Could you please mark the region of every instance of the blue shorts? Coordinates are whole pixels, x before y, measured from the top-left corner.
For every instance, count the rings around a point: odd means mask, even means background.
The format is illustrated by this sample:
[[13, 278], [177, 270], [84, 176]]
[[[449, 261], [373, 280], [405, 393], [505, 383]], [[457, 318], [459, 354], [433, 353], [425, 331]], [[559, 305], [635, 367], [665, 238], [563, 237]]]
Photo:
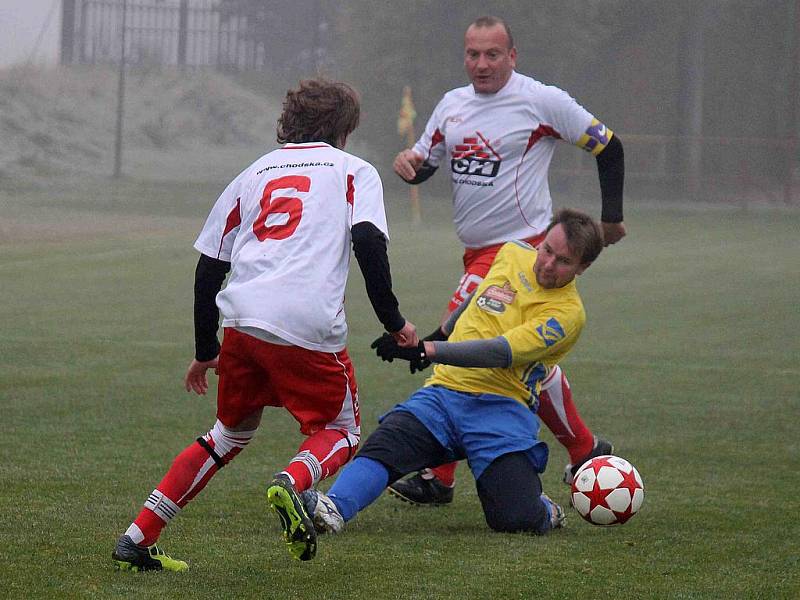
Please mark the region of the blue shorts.
[[521, 451], [526, 453], [538, 473], [544, 472], [548, 458], [548, 446], [543, 442], [538, 440], [539, 420], [531, 410], [512, 398], [493, 394], [478, 394], [451, 390], [440, 386], [431, 386], [418, 389], [404, 403], [396, 405], [387, 415], [396, 411], [405, 411], [414, 415], [455, 458], [467, 458], [476, 481], [488, 465], [498, 457], [508, 453]]

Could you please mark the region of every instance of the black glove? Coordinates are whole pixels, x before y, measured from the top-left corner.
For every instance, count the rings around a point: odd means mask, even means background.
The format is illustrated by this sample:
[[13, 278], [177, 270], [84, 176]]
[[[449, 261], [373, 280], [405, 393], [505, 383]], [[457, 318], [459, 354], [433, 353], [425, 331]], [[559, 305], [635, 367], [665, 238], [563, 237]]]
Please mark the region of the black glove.
[[[432, 364], [430, 360], [426, 357], [409, 364], [411, 374], [424, 370]], [[440, 327], [437, 327], [435, 331], [424, 337], [421, 341], [447, 341], [448, 335], [444, 333]]]
[[430, 365], [430, 361], [428, 361], [424, 346], [424, 342], [420, 341], [416, 347], [408, 348], [403, 348], [399, 346], [391, 334], [385, 333], [382, 336], [373, 341], [370, 347], [376, 350], [376, 354], [384, 361], [392, 362], [396, 358], [409, 361], [410, 365], [410, 372], [422, 371], [426, 366]]

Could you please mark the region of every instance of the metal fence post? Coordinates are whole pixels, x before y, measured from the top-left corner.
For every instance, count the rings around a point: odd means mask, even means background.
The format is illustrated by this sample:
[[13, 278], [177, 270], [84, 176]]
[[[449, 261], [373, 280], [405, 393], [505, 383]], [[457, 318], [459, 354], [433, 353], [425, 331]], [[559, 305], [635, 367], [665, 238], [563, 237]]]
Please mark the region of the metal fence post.
[[74, 53], [76, 11], [75, 0], [63, 0], [62, 7], [61, 40], [61, 53], [60, 60], [61, 64], [69, 64], [73, 63]]
[[792, 42], [791, 46], [793, 50], [790, 54], [790, 84], [788, 88], [789, 94], [787, 112], [787, 117], [789, 132], [788, 147], [786, 151], [787, 155], [786, 178], [784, 184], [784, 202], [789, 205], [794, 203], [794, 172], [800, 159], [798, 155], [798, 125], [797, 114], [798, 94], [800, 94], [800, 0], [794, 0], [794, 15], [792, 31]]
[[124, 107], [125, 77], [126, 49], [126, 26], [127, 0], [123, 0], [122, 4], [121, 45], [121, 51], [119, 67], [118, 93], [115, 145], [114, 164], [114, 178], [118, 178], [121, 176], [122, 160], [122, 142]]
[[178, 53], [177, 60], [179, 68], [185, 68], [187, 60], [187, 41], [188, 19], [188, 0], [180, 0], [179, 11], [178, 42]]

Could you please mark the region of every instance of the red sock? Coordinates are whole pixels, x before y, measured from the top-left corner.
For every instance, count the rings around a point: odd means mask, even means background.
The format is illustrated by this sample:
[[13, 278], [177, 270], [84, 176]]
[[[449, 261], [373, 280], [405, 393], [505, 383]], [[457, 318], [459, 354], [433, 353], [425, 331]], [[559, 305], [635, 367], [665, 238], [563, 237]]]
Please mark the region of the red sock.
[[[155, 543], [166, 524], [179, 513], [181, 509], [199, 493], [220, 468], [213, 457], [199, 442], [195, 441], [184, 449], [174, 460], [170, 468], [156, 488], [150, 495], [133, 523], [143, 533], [143, 540], [133, 540], [139, 544], [149, 546]], [[202, 438], [224, 464], [230, 462], [251, 440], [255, 431], [236, 432], [228, 429], [218, 420], [213, 429]]]
[[455, 473], [458, 462], [454, 462], [452, 463], [444, 464], [428, 470], [443, 484], [449, 487], [454, 486], [455, 480]]
[[144, 507], [134, 521], [134, 523], [141, 531], [144, 535], [144, 539], [136, 543], [147, 546], [153, 545], [158, 539], [161, 532], [167, 523], [157, 516], [154, 512]]
[[285, 470], [294, 480], [294, 487], [299, 492], [309, 489], [319, 481], [336, 473], [356, 452], [359, 441], [358, 436], [343, 430], [329, 429], [323, 429], [309, 436], [300, 447], [298, 453], [292, 460]]
[[219, 468], [207, 451], [195, 441], [176, 457], [171, 467], [148, 499], [144, 507], [134, 521], [144, 535], [144, 540], [138, 543], [149, 547], [157, 540], [166, 524], [198, 493], [202, 490]]
[[570, 386], [564, 374], [561, 372], [553, 377], [561, 377], [541, 392], [539, 398], [538, 416], [553, 433], [558, 441], [567, 448], [570, 458], [570, 462], [574, 464], [590, 453], [594, 445], [594, 437], [581, 418], [573, 401]]

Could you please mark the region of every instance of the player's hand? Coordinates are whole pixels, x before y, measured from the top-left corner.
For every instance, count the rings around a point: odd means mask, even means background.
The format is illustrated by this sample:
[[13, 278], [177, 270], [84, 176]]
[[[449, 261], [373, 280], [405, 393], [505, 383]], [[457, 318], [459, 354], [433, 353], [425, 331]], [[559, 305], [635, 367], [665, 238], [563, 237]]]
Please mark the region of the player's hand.
[[216, 375], [218, 372], [218, 362], [219, 358], [218, 356], [211, 360], [203, 362], [193, 359], [188, 368], [184, 378], [184, 384], [187, 392], [193, 391], [199, 395], [205, 395], [208, 389], [208, 383], [206, 373], [208, 369], [213, 369]]
[[406, 348], [399, 346], [391, 334], [386, 333], [372, 342], [371, 348], [376, 350], [376, 353], [383, 361], [392, 362], [395, 358], [409, 361], [411, 373], [422, 370], [430, 363], [427, 359], [427, 355], [423, 341], [419, 341], [417, 345], [410, 348]]
[[410, 181], [414, 179], [417, 173], [424, 161], [424, 157], [410, 149], [406, 149], [397, 154], [393, 163], [393, 168], [396, 174], [406, 181]]
[[[442, 326], [440, 326], [433, 332], [421, 339], [424, 341], [446, 341], [450, 335], [443, 331]], [[429, 367], [432, 363], [430, 359], [426, 358], [415, 364], [410, 364], [410, 371], [413, 375], [416, 371], [421, 371]]]
[[419, 340], [416, 329], [416, 326], [407, 319], [404, 327], [400, 330], [391, 334], [391, 335], [398, 345], [404, 348], [410, 348], [415, 347], [419, 344]]
[[604, 246], [608, 246], [619, 242], [626, 234], [626, 229], [623, 222], [613, 223], [603, 222], [601, 223], [604, 237]]

